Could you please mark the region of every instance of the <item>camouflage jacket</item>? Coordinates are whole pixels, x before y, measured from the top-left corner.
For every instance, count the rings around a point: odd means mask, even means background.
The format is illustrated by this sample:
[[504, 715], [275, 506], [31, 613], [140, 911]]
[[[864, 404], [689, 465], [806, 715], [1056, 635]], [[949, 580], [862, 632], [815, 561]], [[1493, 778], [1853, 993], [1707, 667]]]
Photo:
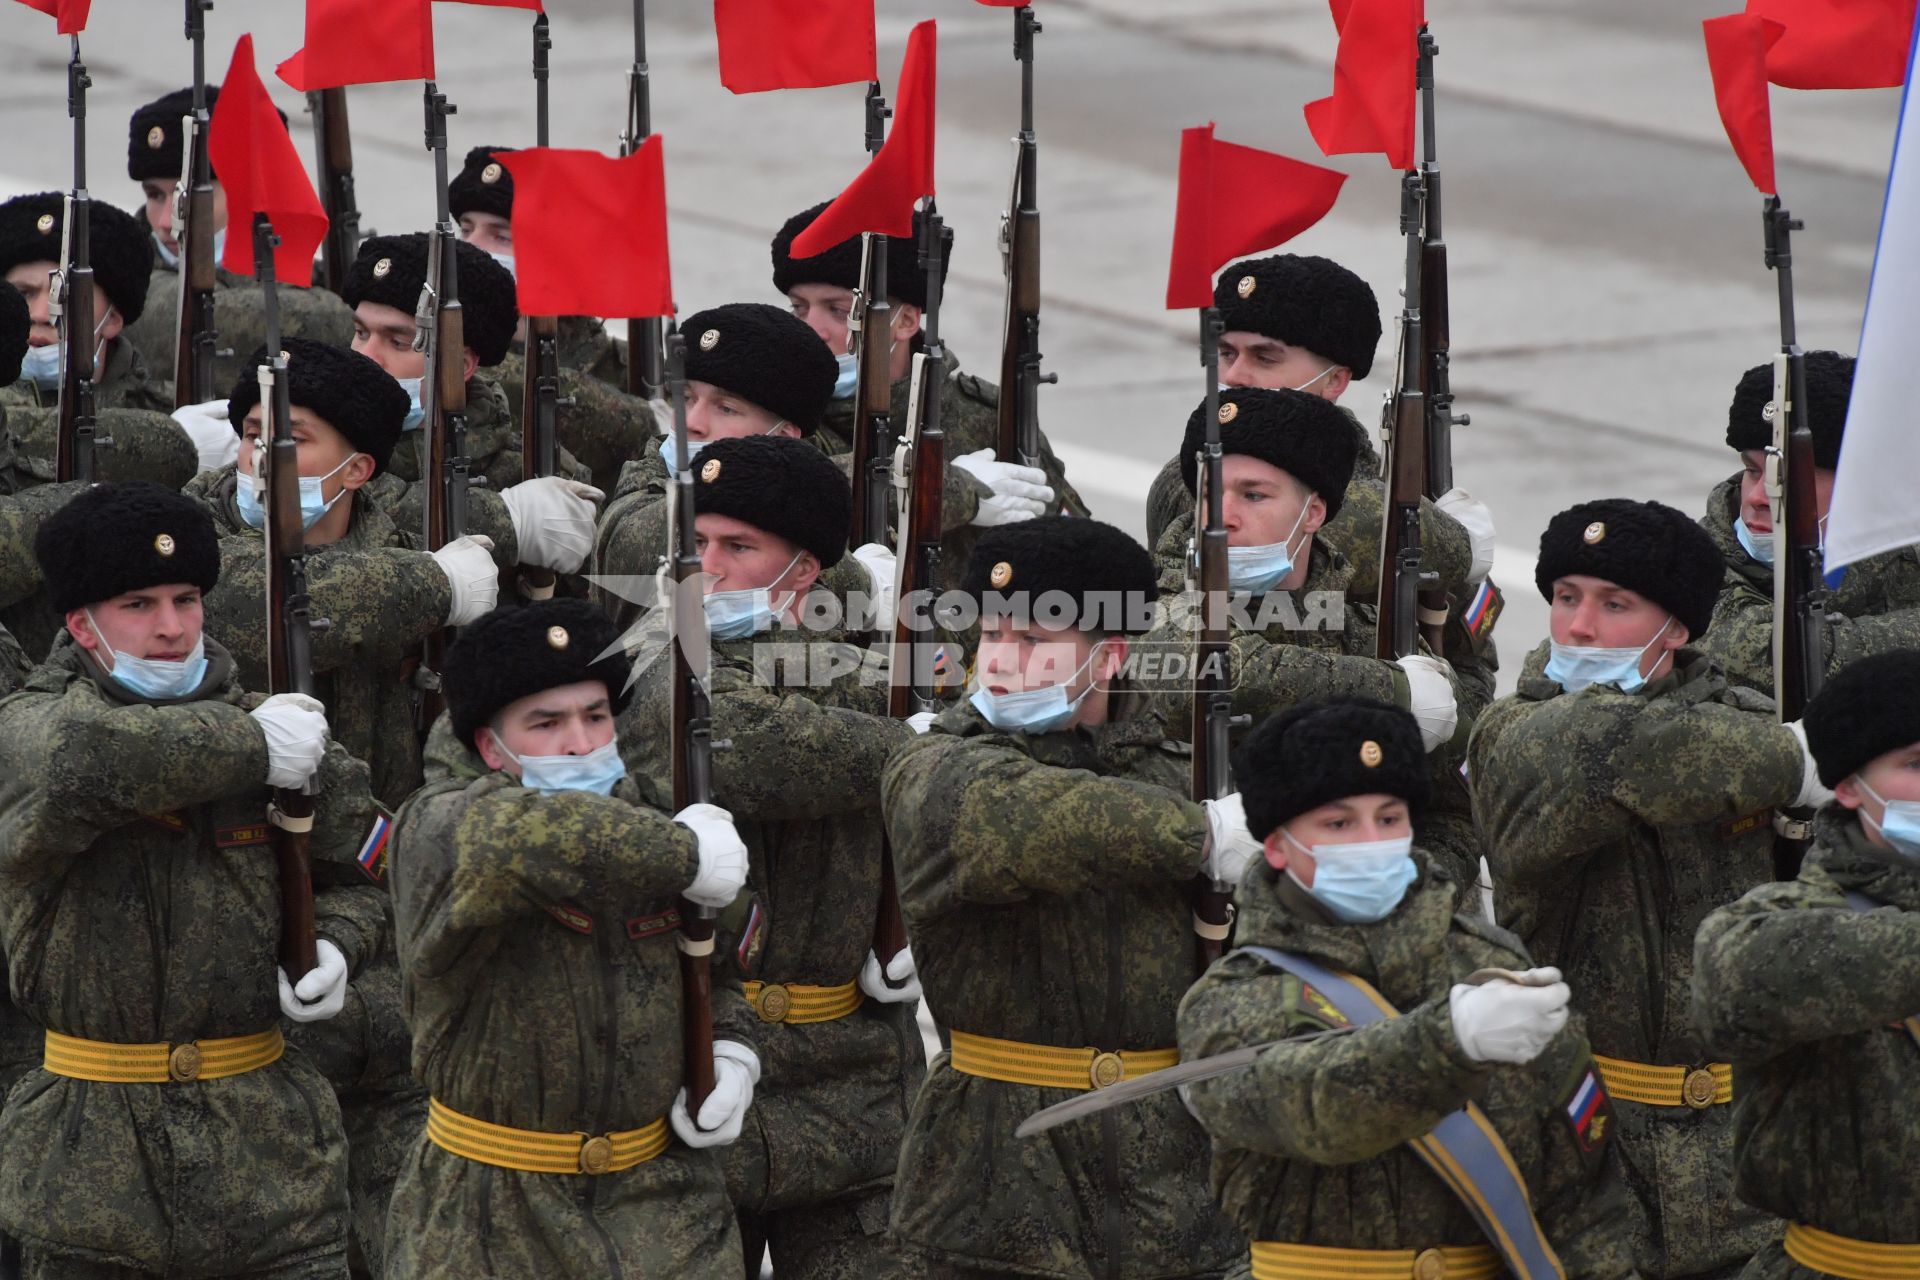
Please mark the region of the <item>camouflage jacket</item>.
[[72, 481], [61, 484], [46, 484], [14, 494], [0, 495], [0, 608], [16, 605], [38, 593], [42, 584], [40, 569], [32, 546], [45, 519], [87, 488], [86, 482]]
[[[1771, 809], [1792, 803], [1802, 782], [1802, 753], [1793, 736], [1775, 722], [1764, 696], [1730, 686], [1703, 656], [1682, 648], [1673, 670], [1632, 696], [1602, 685], [1568, 695], [1542, 674], [1547, 647], [1530, 656], [1516, 692], [1488, 709], [1474, 732], [1468, 759], [1474, 807], [1486, 836], [1501, 922], [1525, 939], [1538, 962], [1563, 970], [1597, 1053], [1637, 1063], [1699, 1067], [1711, 1057], [1691, 1017], [1694, 933], [1708, 913], [1771, 878]], [[1637, 1264], [1649, 1277], [1686, 1275], [1737, 1262], [1777, 1235], [1777, 1227], [1734, 1203], [1731, 1181], [1732, 1108], [1653, 1107], [1617, 1100], [1619, 1141], [1633, 1206]]]
[[[662, 432], [651, 401], [627, 393], [620, 380], [622, 364], [612, 369], [610, 379], [570, 361], [568, 356], [584, 357], [594, 349], [573, 333], [576, 321], [598, 326], [598, 322], [581, 317], [565, 317], [561, 322], [558, 394], [561, 403], [555, 413], [556, 457], [562, 449], [590, 473], [592, 483], [610, 495], [618, 484], [623, 466], [654, 447]], [[515, 420], [524, 430], [525, 349], [517, 343], [514, 351], [493, 372], [510, 405]], [[608, 339], [605, 352], [614, 351]]]
[[[744, 980], [836, 986], [855, 981], [871, 949], [879, 900], [883, 836], [878, 781], [889, 754], [912, 730], [886, 716], [888, 684], [876, 661], [830, 632], [779, 632], [712, 645], [712, 736], [732, 745], [713, 754], [713, 802], [729, 810], [751, 853], [746, 891], [719, 923], [719, 953], [727, 971]], [[754, 1033], [764, 1072], [753, 1103], [758, 1122], [725, 1152], [730, 1193], [740, 1208], [761, 1211], [819, 1203], [891, 1182], [908, 1107], [924, 1069], [913, 1005], [866, 1002], [845, 1018], [813, 1024], [764, 1023]], [[621, 755], [662, 809], [671, 807], [671, 664], [663, 653], [643, 672], [620, 726]], [[792, 664], [773, 658], [782, 643], [801, 651]]]
[[[1725, 581], [1715, 606], [1710, 627], [1696, 643], [1736, 683], [1773, 696], [1774, 579], [1771, 566], [1754, 560], [1740, 545], [1732, 527], [1737, 518], [1741, 476], [1735, 475], [1714, 488], [1700, 523], [1719, 546], [1728, 566]], [[1895, 649], [1920, 647], [1920, 546], [1909, 546], [1850, 565], [1826, 602], [1826, 670], [1829, 675], [1862, 657]]]
[[[393, 835], [392, 876], [415, 1072], [437, 1100], [468, 1117], [521, 1129], [596, 1134], [638, 1128], [665, 1117], [684, 1080], [676, 897], [699, 869], [693, 833], [641, 803], [633, 781], [622, 782], [611, 798], [580, 791], [541, 795], [488, 768], [464, 743], [436, 734], [436, 776], [401, 809]], [[719, 1153], [672, 1144], [664, 1154], [624, 1172], [589, 1178], [524, 1173], [466, 1161], [421, 1138], [405, 1162], [389, 1213], [390, 1276], [665, 1276], [737, 1280], [742, 1264]], [[715, 1038], [753, 1042], [738, 983], [715, 977]]]
[[[256, 1033], [278, 1025], [275, 952], [280, 928], [277, 866], [267, 836], [266, 742], [224, 650], [208, 640], [208, 678], [188, 699], [129, 703], [67, 638], [19, 694], [0, 702], [0, 920], [14, 1003], [37, 1024], [71, 1035], [120, 1043], [172, 1043]], [[15, 1086], [0, 1117], [0, 1150], [40, 1153], [0, 1169], [0, 1226], [50, 1254], [166, 1274], [242, 1274], [344, 1252], [347, 1202], [345, 1153], [337, 1106], [321, 1076], [296, 1049], [268, 1068], [190, 1086], [85, 1083], [34, 1068]], [[354, 860], [375, 814], [364, 767], [330, 745], [322, 770], [311, 842], [318, 928], [357, 971], [374, 943], [383, 907]]]
[[[1187, 884], [1201, 869], [1207, 828], [1203, 810], [1183, 797], [1189, 759], [1135, 695], [1121, 695], [1108, 725], [1037, 736], [1000, 733], [963, 702], [895, 754], [885, 770], [884, 795], [903, 908], [928, 1003], [945, 1028], [1002, 1039], [1067, 1048], [1146, 1050], [1173, 1047], [1175, 1006], [1196, 973]], [[1218, 1274], [1241, 1245], [1213, 1204], [1205, 1182], [1206, 1137], [1170, 1092], [1028, 1141], [1012, 1136], [1019, 1120], [1067, 1096], [1057, 1089], [996, 1081], [955, 1071], [945, 1054], [935, 1059], [909, 1122], [895, 1193], [894, 1230], [901, 1240], [949, 1264], [1002, 1274], [1122, 1280]]]
[[[215, 344], [211, 387], [205, 399], [224, 399], [242, 374], [244, 361], [266, 341], [264, 291], [254, 280], [216, 267], [214, 302]], [[165, 389], [166, 408], [171, 410], [178, 333], [179, 269], [165, 265], [156, 257], [145, 308], [139, 320], [126, 327], [125, 334], [150, 362], [156, 384]], [[304, 288], [282, 281], [276, 288], [282, 336], [303, 337], [343, 349], [354, 340], [354, 312], [336, 294], [322, 288]]]
[[[96, 448], [96, 481], [149, 480], [177, 490], [198, 472], [198, 453], [189, 436], [168, 417], [172, 407], [167, 389], [150, 375], [142, 353], [128, 341], [116, 340], [111, 346], [96, 393], [97, 437], [113, 443]], [[14, 493], [55, 480], [58, 430], [58, 389], [43, 390], [27, 379], [0, 390], [0, 412], [4, 412], [5, 436], [0, 442], [0, 492]]]
[[[1387, 919], [1367, 926], [1337, 923], [1288, 877], [1256, 859], [1237, 891], [1236, 940], [1290, 952], [1368, 981], [1402, 1014], [1346, 1036], [1267, 1050], [1252, 1067], [1191, 1085], [1191, 1104], [1214, 1141], [1213, 1184], [1224, 1207], [1249, 1240], [1390, 1251], [1488, 1242], [1456, 1194], [1406, 1145], [1470, 1102], [1477, 1102], [1503, 1138], [1569, 1280], [1600, 1280], [1633, 1275], [1624, 1227], [1625, 1202], [1607, 1146], [1607, 1111], [1577, 1127], [1568, 1109], [1593, 1067], [1577, 1018], [1524, 1068], [1476, 1062], [1466, 1057], [1454, 1033], [1449, 996], [1452, 985], [1482, 966], [1525, 968], [1531, 963], [1518, 939], [1478, 918], [1453, 911], [1460, 891], [1441, 864], [1416, 851], [1422, 877]], [[1236, 950], [1213, 965], [1181, 1002], [1178, 1019], [1182, 1056], [1191, 1059], [1341, 1025], [1299, 980], [1250, 952]]]

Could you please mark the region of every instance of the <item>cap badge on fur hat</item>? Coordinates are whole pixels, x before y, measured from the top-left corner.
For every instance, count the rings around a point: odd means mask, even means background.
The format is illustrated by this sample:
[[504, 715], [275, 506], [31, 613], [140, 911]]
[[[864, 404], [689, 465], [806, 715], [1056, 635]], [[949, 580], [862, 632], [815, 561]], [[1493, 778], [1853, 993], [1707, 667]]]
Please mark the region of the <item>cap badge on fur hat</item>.
[[1603, 541], [1606, 535], [1606, 526], [1604, 522], [1595, 521], [1587, 525], [1583, 533], [1583, 541], [1589, 544], [1597, 544]]
[[1370, 739], [1363, 742], [1359, 750], [1359, 759], [1363, 766], [1370, 769], [1378, 767], [1384, 759], [1384, 753], [1378, 742]]
[[991, 569], [989, 579], [992, 586], [996, 588], [1004, 588], [1011, 580], [1013, 576], [1013, 567], [1008, 561], [999, 561]]
[[1236, 292], [1240, 298], [1248, 298], [1254, 293], [1257, 286], [1256, 276], [1249, 274], [1241, 277], [1237, 283]]
[[1761, 411], [1761, 417], [1763, 421], [1771, 422], [1775, 419], [1778, 407], [1778, 402], [1770, 399], [1763, 407]]
[[372, 268], [372, 275], [377, 279], [383, 279], [390, 274], [393, 268], [393, 262], [390, 256], [377, 261]]
[[164, 557], [170, 557], [175, 553], [176, 543], [171, 534], [161, 533], [154, 539], [154, 547], [157, 553]]
[[708, 483], [713, 483], [722, 472], [722, 463], [720, 459], [709, 459], [704, 465], [700, 474], [701, 480]]
[[164, 146], [165, 134], [162, 126], [154, 125], [148, 132], [146, 136], [146, 142], [149, 149], [158, 150]]
[[570, 635], [564, 627], [555, 624], [549, 628], [546, 634], [546, 640], [550, 647], [556, 650], [565, 650], [570, 643]]
[[491, 162], [481, 171], [480, 182], [491, 185], [498, 182], [503, 173], [502, 166], [497, 162]]
[[717, 345], [720, 339], [720, 332], [716, 329], [709, 329], [700, 336], [699, 343], [700, 350], [709, 351]]
[[36, 228], [42, 234], [50, 234], [55, 227], [55, 218], [51, 213], [40, 215], [36, 222]]
[[1239, 413], [1239, 404], [1232, 402], [1220, 404], [1218, 411], [1218, 419], [1221, 424], [1226, 424], [1235, 420]]

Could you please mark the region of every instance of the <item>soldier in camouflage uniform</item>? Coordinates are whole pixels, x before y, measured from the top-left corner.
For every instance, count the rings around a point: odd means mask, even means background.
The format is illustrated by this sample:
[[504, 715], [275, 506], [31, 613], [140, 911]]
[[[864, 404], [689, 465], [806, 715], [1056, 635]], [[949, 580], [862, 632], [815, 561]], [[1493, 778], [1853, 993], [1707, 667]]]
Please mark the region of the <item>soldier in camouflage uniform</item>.
[[1920, 1149], [1912, 1114], [1920, 1088], [1920, 821], [1920, 651], [1904, 649], [1864, 659], [1835, 675], [1805, 709], [1808, 744], [1835, 799], [1816, 817], [1815, 838], [1795, 882], [1765, 885], [1707, 917], [1696, 938], [1693, 1013], [1707, 1041], [1734, 1062], [1741, 1095], [1736, 1105], [1735, 1187], [1742, 1199], [1789, 1222], [1785, 1243], [1768, 1245], [1743, 1274], [1753, 1280], [1830, 1280], [1835, 1277], [1920, 1274]]
[[464, 631], [447, 655], [444, 674], [451, 734], [435, 737], [446, 771], [402, 808], [394, 836], [395, 894], [416, 1068], [433, 1093], [433, 1118], [410, 1154], [389, 1215], [389, 1275], [740, 1279], [740, 1245], [715, 1147], [738, 1138], [761, 1069], [737, 981], [715, 981], [715, 1088], [693, 1121], [684, 1088], [678, 897], [715, 909], [730, 904], [747, 876], [747, 850], [723, 809], [699, 803], [670, 818], [623, 769], [615, 743], [615, 716], [627, 705], [629, 665], [612, 624], [587, 602], [561, 599], [493, 613]]
[[[277, 1017], [322, 1020], [340, 1011], [350, 977], [378, 941], [379, 897], [353, 862], [375, 816], [365, 768], [328, 741], [323, 706], [298, 694], [261, 699], [240, 689], [229, 654], [201, 635], [199, 598], [215, 581], [220, 557], [213, 525], [192, 501], [154, 485], [102, 485], [77, 498], [43, 526], [35, 548], [69, 630], [23, 691], [0, 703], [0, 916], [14, 1002], [45, 1031], [45, 1062], [15, 1084], [0, 1115], [0, 1226], [25, 1242], [24, 1275], [104, 1280], [146, 1275], [338, 1277], [346, 1265], [346, 1161], [339, 1116], [320, 1075], [297, 1048], [285, 1049]], [[282, 925], [267, 790], [319, 784], [311, 839], [320, 966], [292, 985], [273, 960]]]
[[[1229, 673], [1234, 712], [1256, 721], [1305, 699], [1342, 693], [1367, 696], [1413, 709], [1431, 755], [1433, 802], [1422, 835], [1425, 849], [1444, 862], [1455, 885], [1473, 884], [1482, 854], [1459, 769], [1465, 747], [1453, 674], [1445, 663], [1424, 652], [1390, 662], [1376, 657], [1375, 605], [1354, 601], [1349, 587], [1353, 568], [1323, 534], [1344, 509], [1355, 459], [1355, 437], [1334, 405], [1303, 391], [1235, 388], [1220, 393], [1218, 410], [1223, 453], [1223, 514], [1229, 538], [1229, 589], [1236, 607], [1229, 619]], [[1156, 563], [1163, 595], [1160, 616], [1142, 651], [1163, 659], [1194, 654], [1202, 613], [1199, 593], [1183, 591], [1193, 516], [1177, 516], [1163, 537]], [[1171, 735], [1184, 741], [1192, 736], [1192, 665], [1180, 662], [1166, 678], [1147, 682]], [[1186, 484], [1196, 483], [1195, 453], [1205, 436], [1204, 401], [1190, 417], [1183, 453]]]
[[[1231, 808], [1186, 800], [1189, 758], [1122, 676], [1154, 595], [1151, 557], [1120, 530], [1091, 520], [1047, 517], [982, 533], [960, 588], [980, 605], [981, 639], [972, 698], [946, 711], [888, 762], [882, 791], [905, 917], [948, 1051], [935, 1058], [912, 1114], [897, 1173], [893, 1227], [924, 1277], [1036, 1276], [1112, 1280], [1219, 1275], [1242, 1246], [1207, 1194], [1205, 1136], [1171, 1092], [1034, 1141], [1012, 1136], [1018, 1121], [1052, 1102], [1176, 1062], [1174, 1009], [1197, 971], [1187, 888], [1197, 875], [1233, 873], [1212, 851], [1252, 856], [1243, 832], [1230, 840]], [[1052, 626], [1033, 614], [1050, 592], [1072, 603], [1072, 614]]]
[[1425, 1137], [1450, 1113], [1476, 1103], [1509, 1148], [1542, 1230], [1570, 1280], [1632, 1276], [1624, 1200], [1606, 1145], [1610, 1118], [1584, 1035], [1568, 1018], [1569, 989], [1553, 968], [1470, 986], [1467, 976], [1477, 969], [1525, 970], [1532, 963], [1517, 938], [1454, 907], [1459, 888], [1442, 862], [1416, 846], [1430, 786], [1420, 735], [1409, 713], [1369, 699], [1336, 698], [1290, 707], [1251, 732], [1234, 759], [1248, 831], [1264, 848], [1239, 883], [1235, 937], [1238, 949], [1215, 964], [1180, 1004], [1178, 1040], [1189, 1060], [1348, 1024], [1325, 996], [1259, 950], [1284, 951], [1371, 984], [1400, 1014], [1345, 1035], [1270, 1049], [1248, 1068], [1190, 1085], [1190, 1105], [1214, 1140], [1213, 1187], [1251, 1244], [1252, 1274], [1443, 1276], [1508, 1274], [1466, 1204], [1407, 1144]]
[[[1772, 514], [1764, 479], [1765, 456], [1773, 441], [1773, 366], [1770, 362], [1747, 370], [1734, 391], [1725, 441], [1739, 454], [1743, 470], [1714, 487], [1701, 522], [1724, 556], [1727, 574], [1714, 610], [1712, 626], [1701, 647], [1735, 683], [1773, 695], [1772, 645], [1774, 630]], [[1909, 546], [1852, 563], [1826, 601], [1824, 644], [1830, 674], [1866, 655], [1920, 645], [1920, 547]], [[1814, 351], [1805, 356], [1808, 412], [1813, 438], [1816, 497], [1822, 540], [1853, 380], [1855, 358], [1830, 351]]]
[[1772, 810], [1818, 800], [1824, 794], [1798, 734], [1775, 722], [1768, 699], [1729, 683], [1690, 643], [1708, 630], [1723, 564], [1710, 539], [1690, 518], [1661, 504], [1614, 499], [1583, 503], [1555, 516], [1542, 537], [1535, 584], [1551, 606], [1552, 640], [1529, 658], [1516, 692], [1484, 713], [1468, 752], [1475, 811], [1487, 836], [1501, 922], [1569, 978], [1618, 1114], [1616, 1135], [1629, 1191], [1636, 1264], [1650, 1278], [1730, 1275], [1779, 1234], [1779, 1224], [1735, 1202], [1731, 1185], [1734, 1087], [1729, 1066], [1712, 1060], [1689, 1014], [1694, 932], [1707, 913], [1768, 879], [1772, 872]]
[[[712, 638], [713, 737], [731, 744], [713, 756], [713, 800], [731, 812], [752, 854], [747, 894], [720, 920], [718, 956], [742, 979], [760, 1023], [754, 1038], [765, 1067], [748, 1132], [726, 1152], [728, 1187], [741, 1218], [747, 1276], [758, 1277], [763, 1245], [779, 1275], [807, 1280], [886, 1280], [920, 1275], [898, 1258], [886, 1232], [893, 1175], [909, 1104], [922, 1078], [924, 1053], [915, 1019], [911, 952], [896, 955], [884, 974], [873, 952], [883, 852], [878, 783], [887, 756], [913, 732], [887, 716], [888, 689], [884, 673], [835, 626], [783, 631], [813, 607], [808, 595], [820, 573], [845, 555], [851, 496], [845, 478], [812, 444], [778, 435], [713, 441], [695, 463], [694, 505], [709, 591], [705, 605]], [[671, 663], [657, 653], [621, 723], [620, 742], [629, 769], [648, 776], [656, 795], [670, 795]]]

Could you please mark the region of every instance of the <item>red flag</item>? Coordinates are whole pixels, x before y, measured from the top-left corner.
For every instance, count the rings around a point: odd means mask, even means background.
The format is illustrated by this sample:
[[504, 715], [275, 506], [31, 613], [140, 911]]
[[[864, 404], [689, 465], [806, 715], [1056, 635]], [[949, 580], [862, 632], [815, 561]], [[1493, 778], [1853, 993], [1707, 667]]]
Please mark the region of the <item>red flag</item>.
[[273, 256], [277, 280], [304, 287], [311, 284], [314, 255], [327, 230], [328, 220], [295, 147], [256, 71], [251, 34], [239, 38], [211, 118], [208, 136], [209, 155], [226, 192], [229, 227], [221, 266], [236, 274], [251, 275], [255, 268], [252, 230], [255, 213], [266, 213], [281, 241]]
[[894, 124], [881, 149], [859, 176], [793, 241], [790, 252], [794, 258], [812, 257], [861, 232], [872, 232], [901, 237], [912, 236], [914, 204], [920, 197], [934, 195], [937, 40], [936, 21], [929, 19], [915, 25], [910, 35], [900, 73]]
[[1304, 111], [1309, 130], [1324, 155], [1382, 151], [1393, 168], [1410, 169], [1414, 164], [1414, 121], [1417, 36], [1422, 7], [1418, 0], [1330, 0], [1339, 32], [1332, 96], [1306, 104]]
[[977, 0], [978, 3], [992, 7], [1007, 7], [1012, 8], [1027, 7], [1032, 0]]
[[543, 13], [542, 0], [457, 0], [457, 2], [486, 6], [516, 8]]
[[1782, 23], [1786, 33], [1766, 53], [1766, 76], [1773, 84], [1796, 89], [1831, 89], [1897, 87], [1904, 83], [1915, 20], [1916, 0], [1747, 0], [1745, 14]]
[[304, 47], [276, 68], [276, 74], [291, 87], [302, 92], [354, 84], [416, 79], [429, 80], [435, 77], [432, 24], [429, 0], [307, 0]]
[[1777, 193], [1766, 68], [1767, 51], [1782, 39], [1782, 24], [1748, 14], [1732, 14], [1704, 20], [1702, 25], [1719, 112], [1735, 152], [1757, 189], [1765, 194]]
[[593, 151], [536, 148], [495, 153], [514, 178], [514, 196], [511, 220], [519, 307], [524, 315], [667, 316], [674, 312], [668, 247], [662, 137], [654, 134], [632, 155], [618, 160]]
[[21, 0], [21, 2], [42, 13], [55, 17], [57, 24], [56, 32], [60, 35], [71, 35], [83, 32], [87, 23], [92, 0]]
[[737, 94], [788, 88], [807, 88], [876, 80], [878, 72], [873, 0], [714, 0], [714, 19], [718, 40], [720, 77], [724, 87]]
[[1169, 309], [1209, 307], [1213, 304], [1212, 273], [1235, 258], [1282, 244], [1317, 223], [1331, 209], [1346, 178], [1344, 173], [1272, 153], [1217, 140], [1213, 124], [1183, 130], [1179, 172], [1178, 200], [1166, 304]]

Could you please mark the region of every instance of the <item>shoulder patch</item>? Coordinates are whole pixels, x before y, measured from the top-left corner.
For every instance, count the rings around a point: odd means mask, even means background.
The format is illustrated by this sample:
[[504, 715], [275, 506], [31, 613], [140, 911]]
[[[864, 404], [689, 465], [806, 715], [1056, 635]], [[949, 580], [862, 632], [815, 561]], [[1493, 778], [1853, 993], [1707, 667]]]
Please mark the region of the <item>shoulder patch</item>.
[[382, 811], [377, 816], [356, 857], [356, 864], [375, 883], [383, 882], [386, 872], [386, 850], [392, 827], [392, 819]]
[[271, 827], [264, 821], [215, 829], [215, 846], [220, 849], [259, 846], [269, 843], [271, 838]]
[[739, 930], [739, 939], [736, 949], [736, 963], [741, 972], [751, 972], [755, 961], [764, 950], [765, 932], [768, 915], [757, 893], [750, 896], [746, 917]]
[[548, 914], [565, 927], [583, 935], [591, 935], [593, 931], [593, 921], [590, 915], [573, 907], [565, 905], [554, 905], [547, 908]]
[[1571, 1089], [1559, 1104], [1582, 1154], [1593, 1154], [1602, 1148], [1610, 1133], [1612, 1116], [1610, 1101], [1596, 1067], [1589, 1056], [1574, 1077]]

